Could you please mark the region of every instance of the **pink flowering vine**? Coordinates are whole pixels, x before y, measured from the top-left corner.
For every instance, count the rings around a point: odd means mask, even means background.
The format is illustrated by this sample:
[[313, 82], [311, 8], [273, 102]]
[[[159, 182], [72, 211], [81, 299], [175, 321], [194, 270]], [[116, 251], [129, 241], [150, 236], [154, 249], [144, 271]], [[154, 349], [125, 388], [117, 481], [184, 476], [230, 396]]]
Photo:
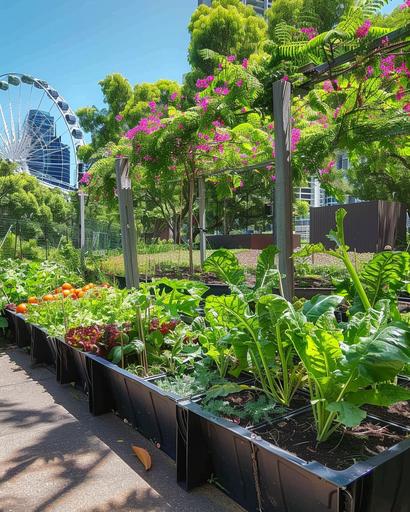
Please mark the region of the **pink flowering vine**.
[[217, 142], [226, 142], [230, 140], [231, 138], [229, 134], [230, 133], [220, 133], [216, 132], [214, 136], [214, 141]]
[[408, 103], [404, 105], [403, 110], [410, 115], [410, 103]]
[[335, 165], [337, 163], [333, 160], [329, 162], [324, 169], [320, 169], [319, 172], [320, 176], [326, 175], [329, 174]]
[[395, 96], [397, 101], [401, 101], [405, 95], [405, 90], [403, 86], [400, 86], [399, 90], [397, 91]]
[[244, 58], [242, 61], [242, 67], [245, 69], [249, 68], [248, 67], [249, 62], [247, 58]]
[[372, 78], [370, 77], [374, 74], [374, 70], [373, 66], [367, 66], [365, 75], [366, 79]]
[[119, 114], [118, 113], [115, 117], [115, 120], [119, 122], [123, 120], [123, 115]]
[[301, 130], [297, 128], [293, 128], [291, 134], [291, 151], [293, 152], [295, 151], [297, 146], [300, 141], [301, 137]]
[[395, 72], [395, 55], [391, 54], [381, 60], [380, 68], [382, 76], [386, 78], [387, 77], [388, 77]]
[[368, 19], [364, 21], [364, 22], [356, 31], [356, 37], [361, 39], [367, 36], [371, 27], [371, 21]]
[[307, 36], [308, 39], [310, 40], [314, 38], [318, 35], [317, 29], [314, 27], [302, 27], [300, 30], [300, 32]]
[[178, 96], [178, 93], [177, 92], [173, 92], [170, 96], [170, 101], [172, 101], [172, 102], [176, 100]]
[[238, 87], [242, 87], [243, 83], [243, 80], [241, 79], [237, 81], [236, 82], [236, 86]]
[[196, 87], [199, 89], [206, 89], [214, 79], [214, 76], [211, 75], [203, 79], [198, 79], [196, 82]]
[[214, 90], [214, 92], [218, 95], [220, 95], [225, 96], [229, 94], [230, 90], [225, 86], [221, 87], [216, 87]]
[[231, 63], [235, 62], [236, 58], [236, 55], [230, 55], [228, 56], [227, 57], [227, 61]]
[[149, 116], [141, 119], [137, 125], [129, 130], [125, 133], [125, 137], [130, 140], [131, 140], [135, 137], [137, 133], [142, 132], [147, 134], [151, 134], [164, 126], [161, 122], [160, 118], [154, 115]]
[[84, 172], [80, 180], [79, 181], [80, 184], [88, 185], [91, 179], [91, 174], [87, 172]]
[[407, 8], [410, 8], [410, 0], [406, 0], [403, 4], [400, 5], [400, 9], [403, 10]]

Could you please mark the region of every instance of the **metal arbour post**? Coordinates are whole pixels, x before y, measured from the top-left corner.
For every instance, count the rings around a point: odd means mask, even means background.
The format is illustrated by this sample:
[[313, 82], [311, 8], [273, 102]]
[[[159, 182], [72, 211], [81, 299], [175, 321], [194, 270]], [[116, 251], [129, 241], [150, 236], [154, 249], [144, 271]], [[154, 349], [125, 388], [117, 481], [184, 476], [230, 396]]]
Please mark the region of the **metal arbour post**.
[[198, 179], [199, 208], [199, 219], [200, 241], [200, 262], [202, 267], [205, 261], [206, 257], [206, 188], [205, 177], [201, 175]]
[[280, 251], [279, 256], [279, 271], [283, 276], [283, 289], [285, 298], [290, 301], [294, 295], [294, 266], [292, 257], [293, 251], [293, 242], [292, 211], [293, 193], [291, 167], [291, 84], [283, 79], [273, 83], [273, 109], [275, 129], [275, 171], [276, 175], [275, 196], [275, 219], [276, 243]]
[[127, 288], [139, 288], [139, 276], [137, 256], [137, 239], [135, 223], [131, 182], [129, 175], [129, 162], [128, 158], [121, 157], [116, 159], [116, 177], [118, 200], [119, 204], [123, 252], [126, 284]]

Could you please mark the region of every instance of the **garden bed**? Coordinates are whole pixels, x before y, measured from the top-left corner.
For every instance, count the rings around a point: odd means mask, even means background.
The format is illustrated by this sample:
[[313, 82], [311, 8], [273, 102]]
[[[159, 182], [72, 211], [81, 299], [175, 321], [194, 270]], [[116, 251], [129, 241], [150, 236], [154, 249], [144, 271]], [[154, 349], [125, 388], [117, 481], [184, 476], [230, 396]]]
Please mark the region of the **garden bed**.
[[[306, 422], [310, 413], [301, 410], [277, 419], [274, 423], [254, 429], [247, 429], [204, 411], [199, 405], [181, 401], [178, 405], [178, 422], [177, 477], [179, 485], [188, 490], [211, 480], [248, 511], [281, 512], [285, 510], [299, 512], [385, 512], [389, 510], [406, 511], [410, 497], [410, 489], [403, 476], [410, 470], [410, 442], [405, 431], [380, 420], [372, 418], [367, 422], [379, 426], [394, 437], [385, 437], [383, 451], [376, 455], [367, 452], [366, 460], [352, 461], [352, 452], [363, 451], [365, 445], [372, 451], [380, 445], [380, 439], [371, 443], [356, 440], [347, 447], [339, 442], [339, 456], [343, 461], [344, 470], [331, 469], [319, 461], [335, 464], [334, 450], [337, 443], [324, 445], [318, 450], [315, 445], [311, 420]], [[295, 434], [286, 440], [287, 425]], [[282, 428], [282, 442], [279, 447], [277, 433]], [[303, 427], [303, 432], [293, 426]], [[311, 432], [309, 444], [307, 432]], [[201, 459], [201, 465], [196, 464]]]

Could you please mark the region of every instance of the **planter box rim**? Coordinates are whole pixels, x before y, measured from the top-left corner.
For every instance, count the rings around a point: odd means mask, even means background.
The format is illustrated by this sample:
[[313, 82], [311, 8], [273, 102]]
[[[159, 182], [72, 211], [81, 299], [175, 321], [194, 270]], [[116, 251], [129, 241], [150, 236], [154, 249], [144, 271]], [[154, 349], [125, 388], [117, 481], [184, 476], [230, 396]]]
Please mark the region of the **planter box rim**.
[[[303, 468], [319, 478], [323, 479], [336, 486], [344, 488], [355, 482], [359, 478], [364, 476], [385, 462], [410, 449], [410, 438], [403, 440], [379, 454], [369, 458], [365, 461], [360, 461], [343, 470], [337, 470], [329, 468], [316, 461], [307, 461], [278, 446], [274, 445], [263, 439], [251, 429], [246, 429], [239, 425], [234, 424], [228, 420], [216, 416], [206, 411], [199, 405], [188, 400], [178, 402], [179, 406], [194, 413], [208, 421], [228, 430], [233, 434], [243, 438], [260, 448], [272, 453], [285, 459], [289, 462]], [[300, 409], [291, 413], [287, 416], [282, 416], [282, 419], [288, 417], [305, 412], [307, 410]], [[406, 428], [384, 420], [380, 420], [385, 424], [394, 426], [406, 431]], [[369, 417], [374, 418], [370, 414]]]

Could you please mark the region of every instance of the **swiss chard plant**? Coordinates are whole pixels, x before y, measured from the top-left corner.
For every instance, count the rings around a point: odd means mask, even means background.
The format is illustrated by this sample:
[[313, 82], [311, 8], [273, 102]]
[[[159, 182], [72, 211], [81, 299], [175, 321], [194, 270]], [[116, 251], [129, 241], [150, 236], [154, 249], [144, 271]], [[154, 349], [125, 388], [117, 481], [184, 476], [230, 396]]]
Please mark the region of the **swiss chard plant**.
[[229, 337], [224, 340], [229, 341], [236, 353], [240, 355], [240, 360], [249, 366], [264, 392], [275, 402], [285, 405], [289, 405], [303, 378], [304, 372], [297, 358], [294, 346], [292, 342], [292, 336], [302, 332], [304, 323], [309, 319], [314, 323], [324, 312], [331, 311], [334, 315], [334, 309], [344, 298], [335, 296], [319, 297], [305, 303], [303, 311], [297, 311], [293, 305], [280, 296], [271, 294], [260, 297], [256, 304], [256, 310], [252, 311], [245, 299], [239, 295], [234, 295], [215, 297], [208, 297], [205, 304], [205, 312], [206, 318], [211, 328], [223, 328], [229, 330]]
[[342, 326], [336, 322], [334, 315], [330, 309], [318, 317], [315, 323], [311, 321], [303, 323], [298, 331], [286, 332], [306, 370], [308, 383], [318, 442], [326, 441], [340, 426], [353, 427], [359, 424], [366, 417], [366, 413], [360, 406], [367, 404], [382, 406], [389, 406], [399, 401], [410, 399], [410, 391], [399, 386], [394, 383], [397, 376], [410, 361], [410, 330], [408, 325], [402, 322], [389, 322], [389, 304], [387, 300], [382, 300], [365, 312], [359, 312], [352, 316], [348, 324]]
[[376, 305], [379, 300], [388, 298], [390, 305], [390, 316], [398, 321], [400, 317], [397, 306], [397, 293], [401, 290], [410, 291], [410, 254], [404, 251], [400, 252], [385, 251], [377, 254], [359, 271], [354, 266], [349, 255], [349, 247], [345, 244], [344, 225], [344, 219], [347, 213], [345, 209], [341, 208], [336, 213], [336, 230], [332, 230], [328, 236], [336, 245], [336, 249], [327, 249], [321, 244], [310, 244], [294, 254], [295, 258], [308, 256], [318, 253], [328, 254], [342, 261], [348, 272], [349, 278], [337, 284], [337, 292], [344, 295], [352, 306], [350, 312], [367, 311]]
[[254, 300], [266, 293], [271, 293], [274, 287], [280, 286], [280, 276], [275, 264], [275, 258], [278, 253], [278, 249], [272, 245], [263, 250], [258, 257], [256, 271], [256, 278], [255, 285], [251, 288], [246, 284], [245, 273], [237, 258], [231, 251], [224, 249], [215, 250], [206, 260], [203, 268], [205, 271], [214, 273], [218, 278], [230, 287], [232, 292], [246, 297], [248, 301]]

